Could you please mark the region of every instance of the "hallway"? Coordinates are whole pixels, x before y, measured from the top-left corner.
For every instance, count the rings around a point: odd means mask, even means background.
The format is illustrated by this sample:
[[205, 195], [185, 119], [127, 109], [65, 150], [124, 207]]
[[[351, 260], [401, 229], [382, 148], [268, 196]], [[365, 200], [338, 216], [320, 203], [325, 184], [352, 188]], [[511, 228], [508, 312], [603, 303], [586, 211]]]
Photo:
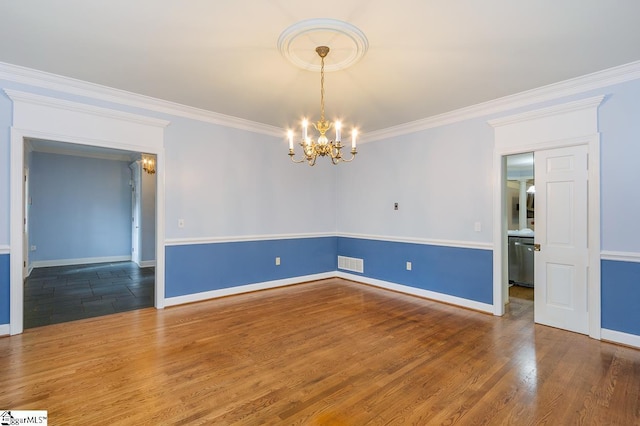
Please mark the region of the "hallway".
[[154, 306], [155, 268], [141, 268], [133, 262], [117, 262], [66, 266], [35, 268], [25, 281], [24, 294], [24, 329], [133, 310]]

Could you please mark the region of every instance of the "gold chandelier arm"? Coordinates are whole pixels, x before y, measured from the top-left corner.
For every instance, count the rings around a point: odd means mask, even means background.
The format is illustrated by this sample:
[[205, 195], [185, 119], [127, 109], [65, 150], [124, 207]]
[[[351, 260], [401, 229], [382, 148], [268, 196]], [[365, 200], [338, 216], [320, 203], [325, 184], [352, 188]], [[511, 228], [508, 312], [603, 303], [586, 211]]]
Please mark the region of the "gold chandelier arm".
[[350, 162], [354, 160], [357, 153], [358, 152], [354, 149], [352, 149], [351, 152], [352, 155], [351, 158], [347, 159], [343, 158], [340, 160], [343, 162]]
[[342, 148], [339, 142], [333, 143], [333, 142], [329, 144], [329, 148], [328, 154], [330, 157], [333, 164], [339, 164], [337, 163], [341, 161], [341, 148]]
[[301, 163], [305, 161], [307, 161], [303, 158], [304, 159], [297, 160], [292, 157], [291, 158], [292, 162], [297, 163]]
[[312, 156], [307, 159], [307, 161], [310, 166], [314, 166], [316, 162], [317, 156]]
[[297, 163], [301, 163], [305, 161], [307, 160], [305, 158], [299, 159], [300, 160], [294, 158], [295, 154], [292, 148], [291, 150], [290, 148], [288, 156], [289, 155], [292, 162]]

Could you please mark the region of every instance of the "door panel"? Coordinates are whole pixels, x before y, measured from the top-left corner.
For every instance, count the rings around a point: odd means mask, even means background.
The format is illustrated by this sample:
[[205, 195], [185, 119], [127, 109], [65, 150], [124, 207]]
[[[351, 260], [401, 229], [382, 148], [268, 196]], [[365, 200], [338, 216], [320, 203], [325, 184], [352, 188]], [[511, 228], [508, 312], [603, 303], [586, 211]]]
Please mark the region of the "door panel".
[[141, 205], [140, 200], [141, 174], [140, 165], [137, 161], [129, 165], [132, 170], [132, 232], [132, 261], [139, 265], [141, 261], [140, 239], [141, 227]]
[[29, 275], [29, 252], [30, 248], [29, 229], [30, 211], [29, 213], [30, 206], [29, 169], [24, 167], [23, 192], [23, 266], [23, 279]]
[[587, 146], [572, 147], [540, 151], [535, 152], [536, 212], [536, 228], [535, 239], [541, 249], [535, 255], [535, 322], [584, 334], [589, 332], [588, 310], [587, 305], [588, 277], [587, 192], [588, 194]]

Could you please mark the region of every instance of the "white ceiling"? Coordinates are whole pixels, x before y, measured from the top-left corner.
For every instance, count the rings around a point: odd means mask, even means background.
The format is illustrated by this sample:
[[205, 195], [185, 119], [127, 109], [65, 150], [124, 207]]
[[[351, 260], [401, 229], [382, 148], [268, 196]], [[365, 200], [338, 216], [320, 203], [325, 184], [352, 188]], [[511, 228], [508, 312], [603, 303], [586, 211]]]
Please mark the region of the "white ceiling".
[[280, 54], [276, 45], [281, 32], [298, 21], [314, 18], [331, 18], [347, 21], [362, 30], [370, 43], [367, 54], [351, 68], [326, 74], [326, 118], [340, 117], [367, 133], [635, 61], [640, 59], [640, 0], [485, 0], [481, 1], [369, 0], [330, 0], [311, 2], [296, 0], [112, 0], [108, 1], [84, 0], [7, 0], [0, 2], [0, 61], [66, 76], [284, 128], [295, 125], [304, 113], [317, 121], [319, 113], [319, 74], [297, 68]]

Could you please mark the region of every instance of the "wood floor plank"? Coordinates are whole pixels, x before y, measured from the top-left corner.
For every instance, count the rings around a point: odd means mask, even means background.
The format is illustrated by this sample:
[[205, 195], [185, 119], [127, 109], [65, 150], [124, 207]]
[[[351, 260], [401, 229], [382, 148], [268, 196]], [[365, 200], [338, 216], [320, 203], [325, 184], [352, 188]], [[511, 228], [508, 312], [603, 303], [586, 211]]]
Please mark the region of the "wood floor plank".
[[301, 425], [426, 424], [495, 425], [504, 424], [598, 424], [629, 425], [640, 424], [640, 351], [590, 339], [586, 336], [533, 324], [533, 304], [525, 290], [509, 304], [506, 315], [501, 318], [338, 279], [332, 279], [158, 310], [147, 309], [31, 329], [22, 335], [0, 338], [0, 409], [48, 409], [51, 424], [297, 424]]

